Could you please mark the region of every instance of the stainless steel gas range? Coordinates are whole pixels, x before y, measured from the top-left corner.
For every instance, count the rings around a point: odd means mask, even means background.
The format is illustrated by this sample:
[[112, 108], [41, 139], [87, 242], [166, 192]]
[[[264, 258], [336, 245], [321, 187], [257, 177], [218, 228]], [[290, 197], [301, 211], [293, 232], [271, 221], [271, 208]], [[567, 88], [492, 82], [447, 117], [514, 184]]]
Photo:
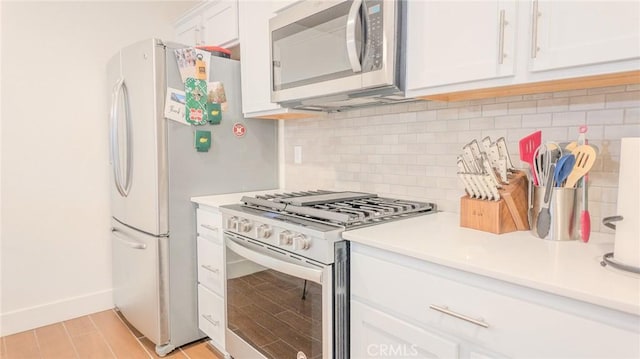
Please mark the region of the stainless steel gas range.
[[225, 244], [227, 251], [227, 310], [226, 349], [235, 359], [254, 358], [295, 359], [320, 358], [344, 359], [349, 357], [349, 285], [349, 259], [348, 242], [342, 239], [342, 232], [350, 229], [436, 212], [436, 206], [430, 203], [384, 198], [368, 193], [352, 192], [306, 191], [243, 197], [240, 204], [222, 206]]

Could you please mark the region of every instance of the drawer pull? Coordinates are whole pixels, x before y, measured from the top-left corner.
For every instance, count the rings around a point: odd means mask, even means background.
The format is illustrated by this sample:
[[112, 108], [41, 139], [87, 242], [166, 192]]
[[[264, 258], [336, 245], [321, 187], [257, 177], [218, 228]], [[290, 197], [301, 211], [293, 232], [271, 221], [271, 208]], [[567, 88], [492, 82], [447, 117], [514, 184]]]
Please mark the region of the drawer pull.
[[488, 328], [489, 326], [485, 321], [479, 320], [460, 314], [454, 312], [449, 310], [447, 307], [443, 307], [434, 305], [430, 305], [429, 308], [431, 309], [454, 317], [471, 323], [480, 326], [484, 328]]
[[213, 273], [217, 274], [219, 273], [219, 269], [217, 268], [215, 268], [209, 265], [201, 265], [201, 267]]
[[214, 320], [212, 316], [210, 315], [202, 315], [202, 317], [213, 325], [217, 327], [217, 325], [218, 327], [220, 322], [218, 320]]
[[217, 227], [215, 227], [211, 225], [205, 224], [201, 224], [202, 227], [209, 230], [216, 232], [218, 232], [219, 228]]

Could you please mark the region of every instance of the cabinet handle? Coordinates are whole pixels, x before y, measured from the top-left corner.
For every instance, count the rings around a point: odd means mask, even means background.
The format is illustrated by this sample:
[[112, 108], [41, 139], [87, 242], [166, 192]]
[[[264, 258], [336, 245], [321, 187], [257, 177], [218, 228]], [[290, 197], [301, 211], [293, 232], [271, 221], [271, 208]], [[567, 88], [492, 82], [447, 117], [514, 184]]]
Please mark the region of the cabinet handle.
[[218, 327], [220, 322], [218, 320], [214, 320], [212, 316], [210, 315], [202, 315], [202, 317], [213, 325]]
[[431, 309], [454, 317], [471, 323], [480, 326], [484, 328], [488, 328], [489, 326], [487, 323], [481, 320], [476, 319], [457, 313], [454, 312], [448, 309], [448, 307], [444, 306], [430, 305], [429, 308]]
[[533, 0], [532, 23], [532, 27], [531, 50], [531, 58], [535, 59], [539, 50], [537, 42], [538, 38], [538, 19], [540, 15], [538, 8], [538, 0]]
[[216, 232], [218, 232], [218, 227], [216, 227], [206, 224], [201, 224], [202, 227], [209, 230]]
[[506, 56], [504, 52], [504, 36], [505, 26], [508, 24], [505, 19], [505, 11], [503, 8], [500, 12], [499, 27], [499, 52], [498, 57], [499, 55], [498, 62], [499, 64], [503, 64], [504, 60]]
[[217, 274], [219, 273], [219, 269], [211, 266], [209, 265], [201, 265], [201, 267], [213, 273]]

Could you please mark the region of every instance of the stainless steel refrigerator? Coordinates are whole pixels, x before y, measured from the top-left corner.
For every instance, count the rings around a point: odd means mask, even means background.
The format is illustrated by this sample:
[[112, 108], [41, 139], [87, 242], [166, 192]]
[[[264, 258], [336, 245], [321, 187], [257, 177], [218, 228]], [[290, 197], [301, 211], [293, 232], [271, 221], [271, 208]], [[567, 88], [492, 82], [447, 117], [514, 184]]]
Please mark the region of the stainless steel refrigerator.
[[[208, 80], [223, 82], [228, 106], [219, 125], [189, 126], [164, 118], [164, 105], [167, 86], [179, 89], [184, 88], [173, 50], [184, 46], [148, 39], [122, 49], [109, 61], [107, 72], [111, 103], [109, 118], [110, 139], [112, 239], [114, 305], [133, 326], [154, 343], [158, 354], [165, 355], [176, 347], [204, 337], [198, 329], [197, 306], [197, 282], [195, 209], [190, 200], [191, 196], [276, 188], [278, 183], [277, 156], [277, 127], [274, 121], [246, 119], [242, 116], [239, 61], [211, 56]], [[195, 130], [208, 130], [212, 132], [212, 144], [209, 152], [197, 152], [194, 146]], [[246, 133], [239, 137], [234, 134], [233, 127], [237, 122], [245, 125]]]

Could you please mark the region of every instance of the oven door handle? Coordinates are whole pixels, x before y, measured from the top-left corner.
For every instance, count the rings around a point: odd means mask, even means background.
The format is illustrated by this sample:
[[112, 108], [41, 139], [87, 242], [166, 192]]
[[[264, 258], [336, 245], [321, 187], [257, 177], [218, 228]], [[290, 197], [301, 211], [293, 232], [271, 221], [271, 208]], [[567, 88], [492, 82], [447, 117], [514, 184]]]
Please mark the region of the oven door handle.
[[274, 270], [293, 276], [311, 281], [320, 284], [323, 282], [323, 273], [321, 269], [317, 269], [311, 268], [297, 264], [286, 262], [267, 254], [258, 252], [246, 247], [233, 238], [231, 237], [226, 237], [226, 246], [235, 253], [251, 261]]

